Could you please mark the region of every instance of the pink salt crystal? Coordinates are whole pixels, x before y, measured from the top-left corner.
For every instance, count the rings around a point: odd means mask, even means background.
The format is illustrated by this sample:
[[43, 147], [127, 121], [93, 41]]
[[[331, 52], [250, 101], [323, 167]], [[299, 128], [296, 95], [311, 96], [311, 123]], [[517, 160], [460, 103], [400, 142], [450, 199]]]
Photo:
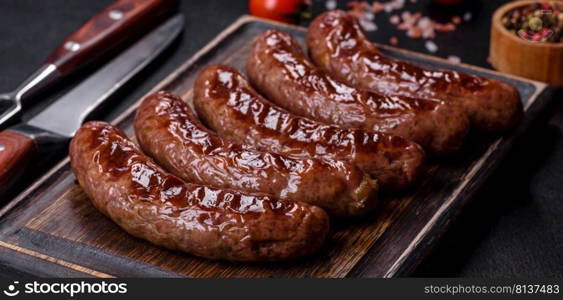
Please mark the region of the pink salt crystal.
[[412, 27], [412, 24], [406, 23], [408, 22], [404, 22], [400, 24], [397, 27], [397, 29], [402, 30], [402, 31], [407, 30]]
[[438, 47], [434, 42], [430, 41], [426, 41], [425, 46], [428, 51], [432, 53], [434, 53], [438, 51]]
[[349, 8], [349, 13], [355, 17], [358, 18], [363, 18], [367, 9], [369, 8], [369, 4], [367, 2], [363, 1], [353, 1], [346, 3]]
[[416, 19], [408, 12], [404, 13], [402, 15], [403, 23], [406, 25], [404, 25], [407, 29], [411, 27], [416, 23]]
[[401, 21], [399, 16], [398, 15], [394, 15], [390, 17], [389, 22], [394, 25], [398, 25], [400, 22]]
[[376, 24], [374, 22], [364, 19], [359, 19], [359, 22], [362, 28], [366, 31], [375, 31], [378, 29]]
[[348, 13], [358, 19], [362, 19], [363, 18], [365, 13], [364, 12], [363, 10], [349, 10]]
[[396, 37], [391, 37], [390, 40], [390, 44], [393, 45], [397, 45], [398, 43], [398, 38]]
[[433, 28], [432, 27], [428, 27], [430, 28], [423, 29], [422, 33], [422, 37], [426, 39], [434, 39], [435, 37], [435, 32]]
[[404, 6], [404, 0], [395, 0], [391, 2], [390, 1], [389, 5], [392, 9], [397, 10], [402, 9]]
[[467, 21], [471, 20], [472, 16], [471, 12], [468, 12], [463, 15], [463, 20], [467, 22]]
[[461, 24], [462, 19], [458, 16], [454, 16], [452, 19], [452, 22], [455, 24]]
[[457, 56], [451, 55], [447, 57], [448, 61], [455, 63], [460, 63], [461, 61], [461, 59]]
[[407, 32], [407, 36], [414, 39], [419, 39], [422, 35], [422, 30], [417, 26], [412, 26]]
[[431, 27], [432, 26], [431, 21], [428, 17], [424, 17], [420, 19], [418, 23], [418, 26], [422, 28], [422, 29], [426, 29]]
[[372, 12], [377, 14], [378, 13], [382, 12], [384, 10], [384, 6], [381, 2], [375, 1], [374, 3], [373, 1], [371, 8]]
[[365, 1], [351, 1], [347, 3], [347, 5], [350, 9], [351, 10], [364, 10], [368, 8], [369, 4]]
[[436, 27], [436, 31], [440, 32], [444, 32], [453, 31], [457, 28], [456, 27], [453, 23], [448, 23], [444, 24], [437, 24]]

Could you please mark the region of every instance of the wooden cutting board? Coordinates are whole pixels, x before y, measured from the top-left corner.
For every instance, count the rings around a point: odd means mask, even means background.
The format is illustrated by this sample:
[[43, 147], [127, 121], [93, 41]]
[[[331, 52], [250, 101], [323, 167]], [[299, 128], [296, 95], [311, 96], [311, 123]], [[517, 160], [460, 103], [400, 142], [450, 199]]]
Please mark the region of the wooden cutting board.
[[[398, 196], [384, 199], [377, 213], [358, 221], [344, 224], [333, 224], [332, 233], [321, 252], [311, 257], [292, 262], [261, 264], [248, 264], [211, 261], [164, 249], [129, 235], [95, 209], [76, 182], [67, 158], [7, 206], [0, 211], [0, 273], [44, 276], [149, 277], [179, 276], [200, 277], [389, 277], [405, 275], [413, 270], [474, 192], [486, 179], [512, 144], [517, 135], [522, 132], [547, 102], [550, 93], [544, 84], [508, 76], [471, 66], [450, 63], [444, 60], [389, 47], [381, 46], [388, 55], [417, 62], [426, 66], [452, 69], [508, 81], [518, 87], [526, 110], [525, 119], [518, 129], [502, 137], [471, 137], [461, 153], [439, 164], [431, 162], [423, 179], [414, 189]], [[306, 28], [280, 24], [244, 16], [229, 27], [152, 90], [166, 89], [181, 96], [190, 103], [192, 99], [192, 83], [201, 68], [212, 63], [229, 64], [243, 71], [251, 39], [268, 28], [275, 28], [289, 32], [303, 42]], [[131, 127], [135, 105], [113, 122], [125, 130], [129, 136], [134, 136]]]

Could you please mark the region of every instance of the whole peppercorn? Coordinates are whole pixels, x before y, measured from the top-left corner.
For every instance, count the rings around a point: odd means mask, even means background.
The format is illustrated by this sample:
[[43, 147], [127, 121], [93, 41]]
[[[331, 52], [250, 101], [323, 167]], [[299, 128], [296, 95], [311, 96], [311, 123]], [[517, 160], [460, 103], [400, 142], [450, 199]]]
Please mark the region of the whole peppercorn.
[[530, 29], [535, 30], [533, 31], [538, 31], [542, 29], [543, 24], [542, 20], [538, 17], [534, 17], [530, 19], [528, 23]]

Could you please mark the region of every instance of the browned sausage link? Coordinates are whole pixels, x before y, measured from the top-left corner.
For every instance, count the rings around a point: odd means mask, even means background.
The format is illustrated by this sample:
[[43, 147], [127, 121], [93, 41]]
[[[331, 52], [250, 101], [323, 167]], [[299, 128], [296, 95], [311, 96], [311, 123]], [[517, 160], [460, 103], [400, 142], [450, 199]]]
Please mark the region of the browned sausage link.
[[347, 129], [320, 123], [296, 116], [272, 104], [255, 92], [239, 72], [229, 66], [209, 66], [202, 71], [196, 81], [194, 89], [194, 104], [199, 115], [208, 126], [222, 135], [234, 138], [246, 143], [252, 144], [263, 150], [300, 157], [318, 157], [352, 162], [363, 170], [377, 179], [382, 187], [388, 189], [400, 189], [410, 185], [421, 172], [424, 160], [424, 153], [418, 144], [397, 136], [354, 129]]
[[465, 108], [474, 126], [482, 131], [491, 132], [501, 132], [513, 127], [522, 117], [522, 106], [518, 91], [512, 86], [503, 82], [453, 71], [426, 69], [408, 62], [392, 59], [381, 54], [374, 44], [368, 40], [356, 21], [354, 17], [342, 11], [329, 11], [319, 16], [310, 24], [307, 39], [308, 47], [311, 57], [316, 64], [340, 80], [356, 86], [387, 95], [398, 95], [438, 99], [450, 102], [458, 102]]
[[203, 126], [183, 100], [167, 92], [162, 91], [150, 95], [145, 98], [137, 111], [135, 122], [136, 135], [143, 151], [154, 158], [161, 166], [190, 183], [204, 184], [222, 188], [230, 188], [252, 192], [264, 192], [280, 197], [285, 197], [319, 206], [333, 215], [346, 217], [362, 215], [370, 211], [376, 206], [377, 183], [355, 166], [339, 162], [323, 162], [313, 159], [297, 159], [271, 153], [254, 150], [241, 144], [220, 137]]
[[296, 40], [291, 35], [275, 30], [268, 30], [254, 40], [253, 47], [247, 61], [247, 72], [251, 83], [270, 100], [293, 113], [331, 124], [335, 124], [347, 127], [391, 133], [415, 141], [434, 154], [443, 155], [458, 150], [469, 129], [469, 120], [461, 106], [436, 100], [428, 100], [399, 96], [384, 96], [364, 90], [360, 90], [335, 80], [308, 61]]
[[305, 203], [283, 201], [265, 194], [248, 194], [237, 191], [184, 183], [178, 178], [165, 172], [146, 156], [117, 129], [104, 122], [91, 122], [86, 124], [77, 132], [70, 145], [71, 166], [78, 180], [95, 207], [131, 234], [167, 248], [185, 251], [201, 257], [239, 261], [269, 261], [290, 259], [310, 254], [319, 249], [328, 231], [328, 217], [322, 209]]

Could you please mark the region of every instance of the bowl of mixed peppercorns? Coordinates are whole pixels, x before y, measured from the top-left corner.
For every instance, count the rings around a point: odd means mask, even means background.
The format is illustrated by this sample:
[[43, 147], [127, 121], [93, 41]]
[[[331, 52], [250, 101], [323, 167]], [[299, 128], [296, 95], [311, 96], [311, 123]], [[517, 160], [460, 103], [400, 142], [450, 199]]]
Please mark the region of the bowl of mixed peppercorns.
[[497, 69], [504, 72], [548, 83], [555, 86], [563, 87], [563, 0], [542, 1], [523, 0], [508, 3], [498, 9], [493, 16], [491, 33], [490, 54], [490, 62]]

